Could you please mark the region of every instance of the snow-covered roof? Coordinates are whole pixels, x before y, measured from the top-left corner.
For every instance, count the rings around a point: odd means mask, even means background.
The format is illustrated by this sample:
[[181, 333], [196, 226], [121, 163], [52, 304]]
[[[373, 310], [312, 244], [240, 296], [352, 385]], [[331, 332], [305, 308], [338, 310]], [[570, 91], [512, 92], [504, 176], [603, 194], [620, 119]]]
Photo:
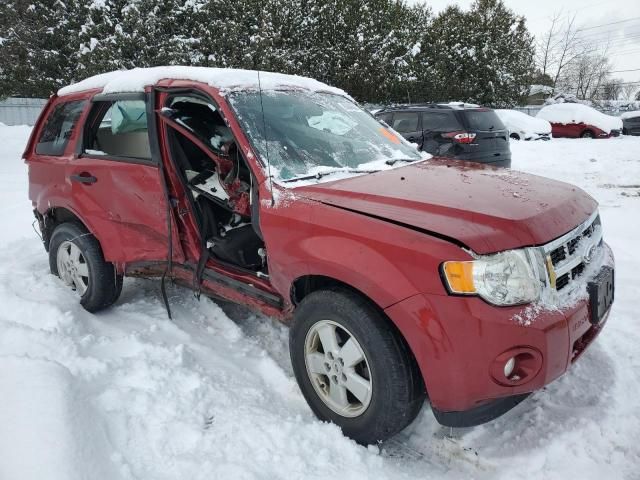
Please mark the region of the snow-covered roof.
[[624, 119], [640, 117], [640, 110], [635, 110], [637, 111], [629, 111], [625, 112], [620, 115], [620, 118]]
[[553, 92], [553, 88], [549, 86], [544, 85], [534, 84], [535, 85], [531, 85], [529, 91], [529, 95], [531, 96], [542, 93], [543, 94], [550, 94]]
[[61, 88], [57, 93], [61, 96], [91, 89], [102, 89], [102, 93], [118, 93], [141, 92], [146, 86], [153, 85], [163, 79], [186, 80], [201, 82], [220, 89], [229, 91], [240, 90], [252, 90], [260, 87], [264, 90], [271, 90], [283, 88], [289, 88], [328, 92], [348, 97], [344, 91], [310, 78], [271, 72], [260, 72], [252, 70], [183, 66], [161, 66], [163, 67], [138, 68], [110, 72], [90, 77], [77, 83]]
[[569, 124], [578, 123], [582, 123], [595, 126], [608, 133], [615, 129], [622, 129], [622, 121], [619, 117], [615, 117], [604, 114], [586, 105], [575, 103], [560, 103], [546, 106], [539, 111], [536, 117], [544, 119], [552, 123]]
[[443, 103], [439, 103], [439, 105], [444, 106], [448, 106], [455, 109], [476, 108], [480, 108], [480, 105], [458, 101], [449, 101], [451, 102]]

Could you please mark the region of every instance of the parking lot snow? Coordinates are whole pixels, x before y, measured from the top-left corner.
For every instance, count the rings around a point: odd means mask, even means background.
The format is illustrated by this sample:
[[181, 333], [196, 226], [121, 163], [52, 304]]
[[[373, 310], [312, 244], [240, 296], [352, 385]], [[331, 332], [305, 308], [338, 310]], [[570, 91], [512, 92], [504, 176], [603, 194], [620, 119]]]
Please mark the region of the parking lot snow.
[[478, 428], [454, 430], [437, 426], [427, 404], [414, 425], [381, 447], [361, 447], [343, 436], [337, 427], [314, 419], [293, 378], [287, 350], [287, 329], [272, 320], [203, 298], [199, 303], [189, 291], [174, 286], [169, 290], [175, 320], [167, 320], [159, 294], [159, 283], [152, 280], [127, 280], [120, 300], [112, 309], [93, 316], [81, 309], [75, 296], [49, 273], [47, 257], [31, 225], [33, 219], [27, 193], [27, 170], [20, 157], [29, 132], [28, 127], [0, 127], [0, 312], [0, 478], [27, 480], [91, 478], [127, 479], [270, 478], [510, 478], [636, 478], [640, 457], [640, 331], [635, 301], [640, 297], [638, 240], [640, 236], [640, 137], [627, 137], [605, 140], [560, 140], [512, 143], [514, 168], [575, 183], [599, 200], [605, 238], [612, 246], [617, 260], [617, 301], [603, 334], [567, 374], [496, 421]]

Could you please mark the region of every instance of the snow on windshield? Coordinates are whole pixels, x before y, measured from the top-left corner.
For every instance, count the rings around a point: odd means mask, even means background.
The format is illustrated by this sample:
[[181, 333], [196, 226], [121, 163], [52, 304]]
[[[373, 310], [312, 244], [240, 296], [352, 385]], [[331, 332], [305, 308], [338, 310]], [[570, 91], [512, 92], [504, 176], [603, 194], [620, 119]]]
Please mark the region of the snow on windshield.
[[313, 183], [322, 179], [330, 180], [392, 168], [403, 163], [431, 158], [428, 154], [419, 151], [394, 131], [383, 125], [353, 102], [345, 97], [331, 94], [294, 91], [267, 91], [261, 95], [256, 92], [239, 92], [230, 96], [230, 101], [244, 130], [257, 150], [265, 164], [269, 163], [271, 174], [275, 180], [287, 186], [298, 186], [305, 181]]

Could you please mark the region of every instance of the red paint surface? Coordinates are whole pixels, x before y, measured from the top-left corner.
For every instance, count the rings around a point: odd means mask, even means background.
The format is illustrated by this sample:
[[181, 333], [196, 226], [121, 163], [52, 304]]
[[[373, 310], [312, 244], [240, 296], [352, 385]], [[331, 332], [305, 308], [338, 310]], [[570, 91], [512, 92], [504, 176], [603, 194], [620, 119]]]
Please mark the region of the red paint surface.
[[[291, 291], [294, 280], [306, 275], [324, 275], [352, 286], [384, 310], [407, 340], [420, 366], [433, 405], [442, 410], [464, 410], [489, 399], [536, 390], [561, 375], [570, 366], [572, 345], [584, 332], [585, 302], [568, 312], [542, 312], [531, 326], [521, 326], [512, 319], [525, 307], [497, 308], [477, 298], [448, 296], [439, 275], [439, 266], [445, 260], [469, 260], [471, 256], [460, 243], [479, 254], [546, 243], [582, 223], [597, 206], [594, 200], [576, 187], [531, 175], [437, 159], [388, 171], [286, 191], [268, 182], [266, 172], [236, 120], [224, 96], [212, 87], [190, 81], [160, 81], [162, 87], [194, 87], [208, 94], [219, 105], [259, 185], [260, 223], [268, 253], [269, 280], [210, 260], [206, 268], [283, 298], [281, 310], [231, 287], [205, 280], [202, 291], [241, 303], [286, 320], [293, 310]], [[45, 157], [34, 154], [34, 138], [39, 138], [40, 119], [25, 152], [30, 178], [29, 194], [35, 208], [43, 214], [54, 207], [64, 207], [75, 213], [101, 243], [106, 259], [131, 275], [160, 275], [165, 269], [168, 252], [166, 216], [168, 207], [159, 167], [78, 157], [74, 152], [81, 128], [76, 128], [63, 157]], [[169, 159], [166, 128], [176, 127], [157, 115], [158, 135], [169, 195], [177, 201], [172, 211], [174, 278], [181, 283], [193, 287], [193, 267], [200, 256], [200, 237], [183, 187]], [[542, 354], [542, 365], [535, 377], [521, 386], [498, 385], [489, 372], [495, 358], [513, 347], [532, 347]], [[99, 179], [93, 185], [71, 184], [68, 176], [86, 171]], [[96, 92], [90, 91], [59, 99], [54, 96], [42, 114], [44, 119], [54, 103], [81, 98], [90, 99]], [[161, 108], [167, 93], [158, 93], [155, 111]], [[278, 191], [278, 202], [271, 202], [271, 188]], [[210, 159], [222, 169], [226, 166], [212, 154]], [[246, 200], [239, 198], [240, 208], [247, 209]]]
[[586, 124], [582, 123], [569, 124], [551, 123], [552, 129], [552, 136], [559, 138], [580, 138], [586, 130], [593, 132], [595, 138], [609, 138], [611, 135], [597, 127], [589, 124]]

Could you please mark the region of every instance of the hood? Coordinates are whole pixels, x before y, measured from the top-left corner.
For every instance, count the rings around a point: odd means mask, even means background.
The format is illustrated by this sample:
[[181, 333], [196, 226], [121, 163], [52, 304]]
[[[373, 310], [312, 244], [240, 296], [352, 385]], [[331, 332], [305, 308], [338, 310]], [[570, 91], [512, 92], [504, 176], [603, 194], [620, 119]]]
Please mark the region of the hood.
[[395, 169], [297, 188], [296, 193], [313, 200], [431, 233], [469, 248], [480, 255], [504, 250], [544, 244], [566, 233], [587, 219], [597, 206], [595, 200], [578, 187], [549, 179], [516, 171], [436, 158]]

